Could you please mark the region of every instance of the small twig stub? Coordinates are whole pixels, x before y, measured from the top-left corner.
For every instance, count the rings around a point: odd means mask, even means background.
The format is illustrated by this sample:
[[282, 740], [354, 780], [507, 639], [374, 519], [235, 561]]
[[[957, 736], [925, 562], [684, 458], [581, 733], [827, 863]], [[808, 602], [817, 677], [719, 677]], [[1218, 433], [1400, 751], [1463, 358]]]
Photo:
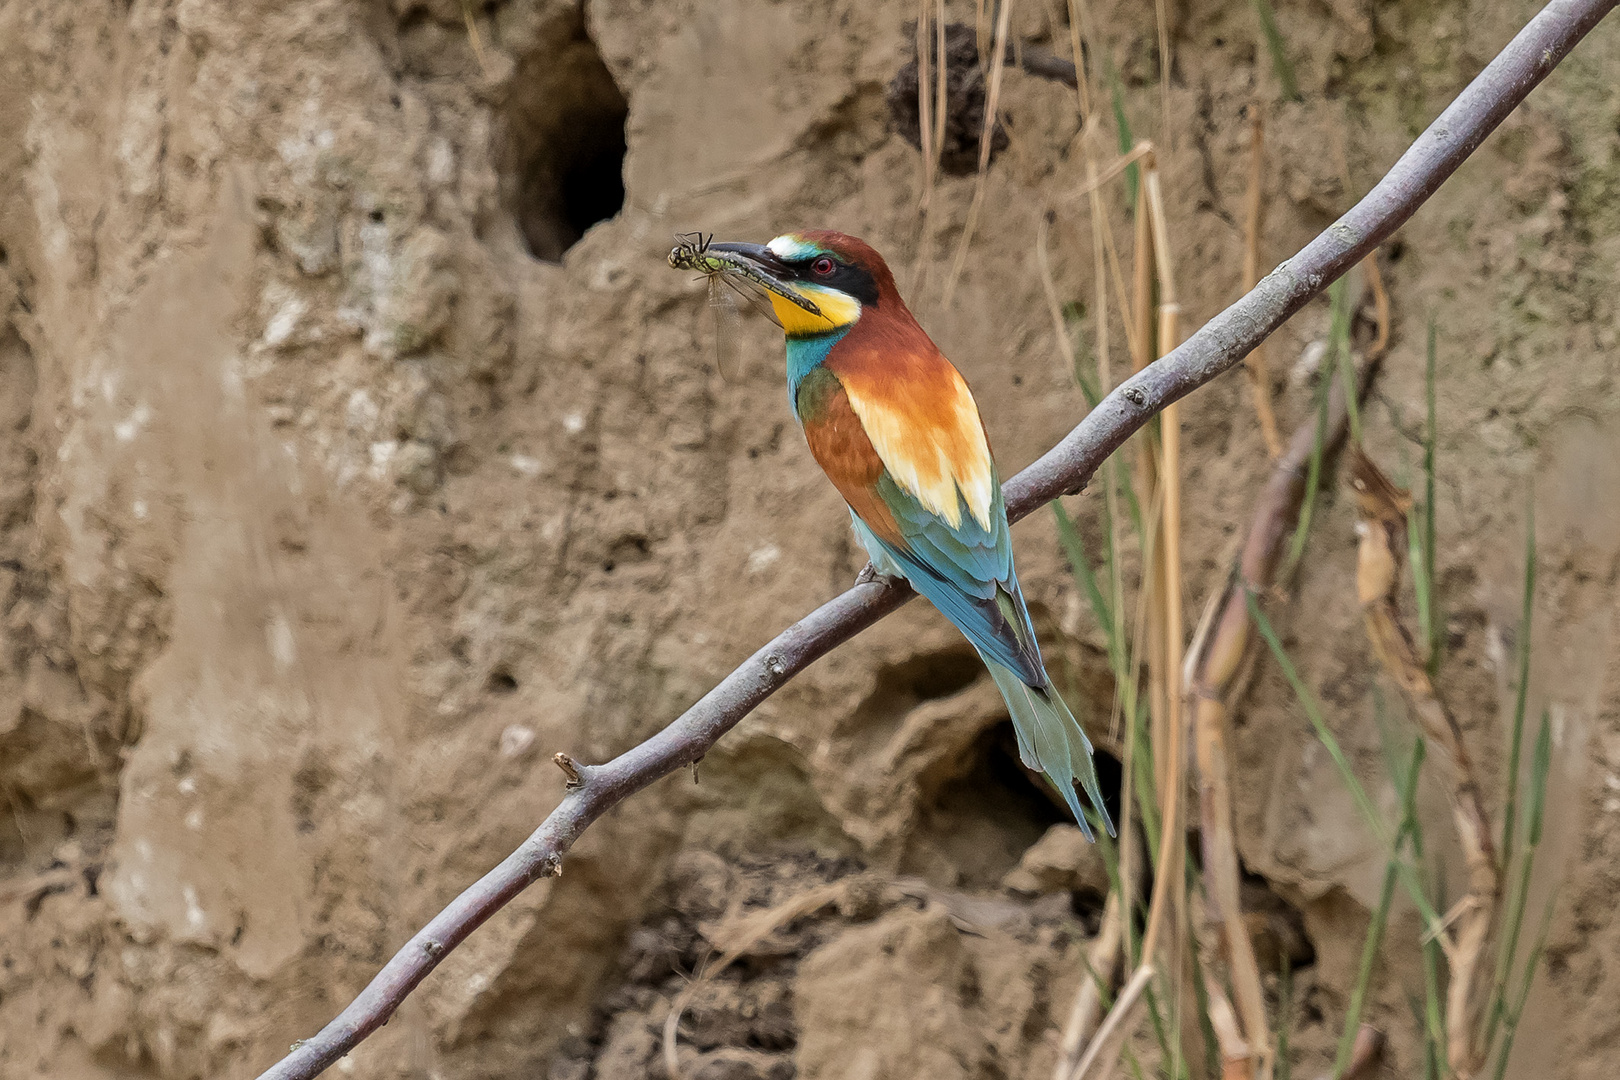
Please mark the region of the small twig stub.
[[575, 763], [566, 753], [558, 752], [553, 756], [553, 761], [565, 775], [565, 787], [570, 790], [580, 789], [584, 784], [584, 779]]

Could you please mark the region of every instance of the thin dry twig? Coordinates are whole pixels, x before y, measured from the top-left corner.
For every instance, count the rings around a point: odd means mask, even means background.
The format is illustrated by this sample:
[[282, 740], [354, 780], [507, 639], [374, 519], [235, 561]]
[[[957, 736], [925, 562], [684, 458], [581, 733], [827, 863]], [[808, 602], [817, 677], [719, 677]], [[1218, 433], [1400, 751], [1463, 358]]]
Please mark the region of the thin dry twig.
[[1066, 0], [1069, 18], [1070, 43], [1075, 71], [1074, 85], [1077, 91], [1079, 108], [1083, 129], [1089, 130], [1091, 126], [1091, 110], [1089, 80], [1085, 76], [1083, 39], [1085, 24], [1082, 0]]
[[1136, 164], [1155, 153], [1154, 143], [1144, 140], [1138, 142], [1128, 153], [1121, 155], [1111, 162], [1099, 174], [1089, 177], [1086, 183], [1066, 194], [1061, 201], [1067, 203], [1088, 196], [1099, 187], [1108, 183], [1124, 173], [1131, 165]]
[[[941, 163], [947, 108], [947, 81], [946, 30], [944, 0], [919, 0], [917, 45], [918, 53], [919, 131], [923, 190], [918, 203], [918, 241], [910, 279], [913, 294], [919, 297], [926, 291], [927, 271], [934, 261], [934, 238], [931, 226], [932, 198]], [[934, 29], [933, 55], [930, 62], [926, 28], [931, 25]], [[927, 74], [931, 69], [935, 75], [932, 88]]]
[[1377, 249], [1375, 248], [1363, 259], [1361, 264], [1373, 299], [1376, 328], [1374, 341], [1368, 347], [1368, 356], [1381, 357], [1387, 350], [1390, 338], [1391, 308], [1389, 295], [1385, 287], [1377, 256]]
[[[1181, 791], [1184, 783], [1182, 662], [1184, 635], [1179, 542], [1181, 537], [1179, 445], [1180, 434], [1179, 407], [1173, 404], [1162, 411], [1160, 419], [1161, 449], [1158, 480], [1163, 492], [1159, 578], [1161, 585], [1158, 607], [1162, 637], [1160, 656], [1163, 687], [1164, 729], [1163, 773], [1157, 776], [1161, 800], [1161, 866], [1143, 949], [1144, 959], [1153, 956], [1150, 946], [1159, 925], [1154, 916], [1173, 918], [1180, 927], [1184, 910], [1185, 875], [1177, 871], [1182, 862]], [[1149, 157], [1143, 170], [1146, 212], [1142, 217], [1151, 219], [1153, 265], [1158, 286], [1158, 353], [1163, 356], [1174, 349], [1179, 335], [1179, 314], [1168, 242], [1168, 223], [1164, 210], [1156, 161]], [[1168, 893], [1168, 905], [1161, 908], [1158, 898]]]
[[918, 94], [920, 158], [922, 189], [919, 204], [920, 213], [925, 217], [932, 201], [935, 177], [934, 127], [933, 116], [932, 54], [930, 29], [932, 0], [918, 0], [918, 15], [915, 33], [915, 42], [918, 70]]
[[[1148, 627], [1149, 708], [1156, 788], [1162, 793], [1168, 768], [1165, 758], [1167, 747], [1167, 704], [1161, 674], [1164, 668], [1162, 598], [1164, 594], [1162, 565], [1144, 551], [1143, 607]], [[1153, 310], [1153, 248], [1150, 215], [1144, 210], [1135, 217], [1131, 314], [1135, 328], [1130, 341], [1133, 371], [1141, 374], [1156, 358]], [[1158, 508], [1158, 457], [1151, 431], [1140, 442], [1136, 472], [1137, 498], [1139, 506], [1155, 508], [1144, 518], [1143, 527], [1149, 537], [1158, 538], [1161, 517]], [[1145, 550], [1151, 542], [1144, 537]]]
[[[1158, 411], [1239, 363], [1251, 348], [1401, 226], [1529, 93], [1620, 0], [1551, 0], [1412, 145], [1367, 196], [1247, 295], [1199, 329], [1169, 355], [1121, 383], [1057, 445], [1003, 487], [1010, 518], [1016, 521], [1056, 497], [1081, 490], [1104, 460]], [[383, 1025], [421, 981], [463, 940], [531, 883], [560, 873], [562, 857], [591, 823], [627, 797], [701, 757], [733, 726], [809, 664], [902, 605], [912, 595], [908, 589], [872, 582], [850, 589], [791, 626], [751, 656], [674, 722], [605, 765], [580, 768], [583, 786], [570, 793], [519, 848], [450, 903], [405, 945], [337, 1018], [262, 1074], [265, 1080], [307, 1080], [323, 1071]]]

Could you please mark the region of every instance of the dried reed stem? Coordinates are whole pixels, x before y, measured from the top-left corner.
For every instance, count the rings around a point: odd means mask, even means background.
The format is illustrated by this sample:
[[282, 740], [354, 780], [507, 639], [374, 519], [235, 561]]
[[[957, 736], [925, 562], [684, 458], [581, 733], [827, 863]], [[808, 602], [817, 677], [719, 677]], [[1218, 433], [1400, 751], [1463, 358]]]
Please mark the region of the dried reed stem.
[[[1263, 116], [1259, 102], [1251, 103], [1250, 165], [1245, 203], [1245, 238], [1243, 268], [1243, 292], [1249, 292], [1259, 280], [1261, 226], [1263, 211], [1263, 171], [1264, 149]], [[1245, 369], [1256, 414], [1269, 455], [1274, 460], [1282, 454], [1282, 444], [1273, 410], [1265, 344], [1261, 343], [1245, 360]]]
[[1203, 969], [1205, 995], [1208, 1003], [1207, 1015], [1221, 1052], [1221, 1080], [1250, 1080], [1256, 1054], [1245, 1039], [1232, 1006], [1222, 986], [1207, 963]]
[[1107, 1076], [1134, 1024], [1135, 1013], [1154, 974], [1152, 963], [1144, 962], [1137, 969], [1118, 997], [1091, 1042], [1073, 1075], [1071, 1080], [1088, 1080], [1100, 1067]]
[[949, 308], [954, 295], [954, 290], [966, 263], [969, 249], [986, 193], [988, 171], [1006, 61], [1006, 49], [1014, 0], [1000, 0], [992, 55], [990, 61], [983, 125], [980, 138], [980, 152], [974, 193], [943, 293], [942, 304]]
[[917, 59], [920, 159], [922, 179], [922, 192], [919, 204], [920, 213], [925, 216], [931, 204], [934, 186], [934, 143], [932, 68], [932, 54], [929, 30], [932, 4], [930, 0], [918, 0], [918, 14], [915, 33], [915, 43]]
[[[1162, 604], [1165, 593], [1161, 563], [1149, 557], [1144, 540], [1143, 569], [1143, 605], [1147, 612], [1150, 685], [1149, 708], [1154, 756], [1153, 773], [1157, 789], [1161, 792], [1169, 770], [1165, 755], [1168, 745], [1168, 712], [1162, 673], [1165, 664]], [[1132, 312], [1134, 327], [1131, 343], [1133, 371], [1141, 372], [1155, 359], [1154, 308], [1154, 249], [1150, 216], [1144, 207], [1136, 214], [1134, 235]], [[1136, 471], [1137, 500], [1142, 508], [1158, 507], [1158, 454], [1151, 431], [1140, 439]], [[1145, 516], [1143, 526], [1150, 536], [1158, 536], [1160, 516], [1157, 510]]]
[[[1183, 796], [1185, 785], [1185, 699], [1182, 673], [1185, 642], [1181, 551], [1180, 412], [1178, 403], [1165, 409], [1160, 416], [1160, 481], [1163, 495], [1161, 560], [1163, 588], [1161, 604], [1163, 641], [1163, 680], [1169, 745], [1165, 755], [1168, 765], [1167, 786], [1161, 787], [1161, 850], [1170, 852], [1169, 876], [1156, 878], [1155, 892], [1169, 886], [1168, 914], [1176, 929], [1170, 940], [1172, 957], [1182, 952], [1186, 914], [1185, 838]], [[1180, 308], [1175, 287], [1168, 218], [1165, 211], [1156, 157], [1148, 158], [1142, 173], [1146, 210], [1152, 221], [1152, 236], [1158, 298], [1157, 354], [1166, 355], [1179, 344]]]
[[471, 47], [481, 72], [486, 78], [491, 74], [486, 55], [476, 21], [476, 14], [471, 0], [461, 0], [462, 12]]
[[1075, 83], [1078, 97], [1079, 110], [1083, 127], [1089, 130], [1091, 118], [1091, 109], [1089, 83], [1085, 70], [1083, 44], [1082, 40], [1085, 24], [1082, 0], [1067, 0], [1069, 19], [1070, 41], [1076, 75]]

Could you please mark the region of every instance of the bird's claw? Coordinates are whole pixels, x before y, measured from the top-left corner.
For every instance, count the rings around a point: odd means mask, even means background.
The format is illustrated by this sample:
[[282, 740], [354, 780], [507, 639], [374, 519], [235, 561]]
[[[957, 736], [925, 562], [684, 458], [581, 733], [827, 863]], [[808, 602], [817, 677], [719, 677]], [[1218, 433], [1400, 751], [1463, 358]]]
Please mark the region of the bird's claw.
[[895, 576], [880, 574], [869, 560], [855, 578], [854, 586], [858, 586], [874, 582], [886, 587], [898, 580]]

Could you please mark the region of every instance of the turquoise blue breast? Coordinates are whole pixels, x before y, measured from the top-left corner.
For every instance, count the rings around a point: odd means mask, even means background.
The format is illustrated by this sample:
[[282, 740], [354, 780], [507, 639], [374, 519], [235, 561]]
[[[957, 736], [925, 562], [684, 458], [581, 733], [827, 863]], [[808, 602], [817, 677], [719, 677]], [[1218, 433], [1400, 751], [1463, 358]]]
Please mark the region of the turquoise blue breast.
[[849, 327], [845, 327], [828, 333], [811, 337], [788, 337], [786, 341], [787, 363], [787, 387], [790, 406], [796, 407], [799, 385], [808, 374], [824, 362], [832, 349], [848, 332]]

